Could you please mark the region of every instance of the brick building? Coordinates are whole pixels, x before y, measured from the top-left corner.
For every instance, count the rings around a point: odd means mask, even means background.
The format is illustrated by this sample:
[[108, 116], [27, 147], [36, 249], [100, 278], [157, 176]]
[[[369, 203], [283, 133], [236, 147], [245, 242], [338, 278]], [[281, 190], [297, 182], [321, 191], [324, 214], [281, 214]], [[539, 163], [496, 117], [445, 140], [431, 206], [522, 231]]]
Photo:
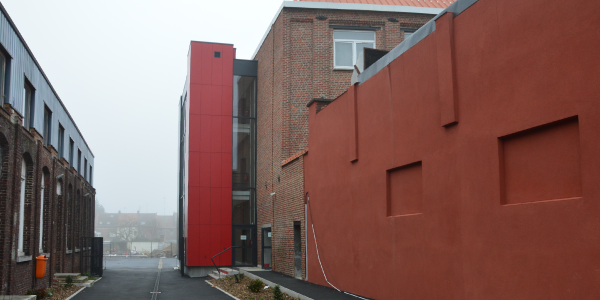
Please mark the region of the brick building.
[[[284, 1], [271, 26], [260, 42], [252, 61], [236, 60], [234, 45], [192, 41], [188, 56], [188, 74], [180, 102], [179, 235], [182, 272], [190, 276], [204, 276], [213, 268], [211, 257], [223, 251], [215, 260], [217, 266], [260, 266], [300, 278], [305, 278], [305, 224], [303, 158], [308, 146], [308, 103], [314, 101], [323, 107], [350, 85], [355, 63], [365, 47], [389, 51], [430, 20], [449, 3], [430, 5], [418, 1], [407, 7], [404, 1], [393, 2], [400, 5], [373, 5], [369, 3], [341, 3]], [[233, 245], [232, 251], [224, 251]]]
[[[83, 272], [89, 270], [89, 266], [81, 267], [81, 256], [89, 251], [80, 238], [93, 236], [94, 203], [95, 191], [92, 185], [94, 157], [81, 133], [3, 6], [0, 4], [0, 92], [4, 103], [0, 110], [0, 294], [24, 294], [31, 289], [51, 286], [53, 272]], [[49, 257], [44, 278], [35, 278], [36, 266], [36, 257], [43, 254]]]
[[[260, 44], [254, 56], [258, 63], [257, 146], [257, 183], [256, 187], [258, 240], [258, 265], [299, 278], [306, 278], [305, 223], [304, 155], [308, 150], [308, 103], [314, 101], [322, 108], [345, 91], [350, 84], [355, 62], [363, 48], [391, 50], [453, 2], [445, 1], [387, 1], [390, 5], [376, 5], [374, 1], [361, 0], [341, 3], [285, 1]], [[262, 238], [271, 236], [270, 243], [263, 245]]]
[[171, 215], [159, 215], [156, 213], [124, 213], [118, 212], [116, 213], [100, 213], [95, 215], [95, 232], [96, 236], [104, 237], [104, 241], [118, 242], [119, 241], [125, 241], [129, 242], [134, 241], [173, 242], [177, 243], [176, 232], [177, 216], [175, 213]]

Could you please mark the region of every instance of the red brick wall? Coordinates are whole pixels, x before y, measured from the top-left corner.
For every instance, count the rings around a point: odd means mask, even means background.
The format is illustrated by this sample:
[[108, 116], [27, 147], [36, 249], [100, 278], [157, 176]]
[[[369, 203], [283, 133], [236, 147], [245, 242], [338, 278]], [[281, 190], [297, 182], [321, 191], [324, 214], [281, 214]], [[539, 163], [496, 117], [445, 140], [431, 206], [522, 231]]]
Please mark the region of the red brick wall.
[[[333, 30], [330, 25], [381, 27], [376, 33], [376, 48], [390, 50], [402, 42], [404, 33], [400, 28], [410, 28], [417, 29], [434, 16], [430, 15], [352, 11], [319, 10], [311, 9], [285, 8], [272, 27], [255, 58], [259, 61], [258, 86], [257, 150], [258, 155], [257, 166], [258, 260], [261, 265], [261, 227], [272, 226], [273, 270], [294, 276], [293, 221], [301, 221], [303, 256], [303, 277], [305, 277], [304, 267], [305, 263], [303, 161], [301, 157], [282, 167], [282, 161], [308, 148], [308, 111], [306, 104], [314, 98], [335, 99], [350, 85], [351, 70], [333, 70]], [[327, 20], [317, 20], [316, 16], [325, 16]], [[391, 22], [387, 18], [395, 18], [400, 22]]]
[[[63, 244], [65, 240], [65, 219], [66, 203], [61, 203], [61, 198], [56, 193], [56, 176], [63, 174], [63, 195], [66, 195], [66, 185], [70, 184], [80, 191], [80, 195], [90, 193], [88, 199], [84, 201], [83, 196], [70, 202], [72, 212], [78, 207], [78, 215], [72, 214], [72, 218], [70, 232], [70, 238], [74, 244], [75, 232], [79, 231], [79, 236], [93, 236], [93, 206], [88, 202], [92, 201], [96, 191], [80, 176], [57, 158], [57, 152], [51, 147], [44, 147], [42, 138], [34, 130], [27, 132], [20, 124], [11, 122], [10, 107], [0, 109], [0, 138], [2, 173], [0, 180], [0, 294], [24, 294], [30, 289], [47, 287], [51, 284], [53, 272], [87, 272], [89, 268], [79, 270], [79, 254], [66, 254]], [[26, 187], [26, 194], [24, 243], [26, 255], [31, 255], [33, 260], [16, 263], [18, 240], [19, 210], [21, 175], [21, 160], [26, 157], [28, 173]], [[35, 258], [42, 253], [39, 252], [42, 172], [46, 172], [45, 178], [43, 247], [44, 252], [50, 255], [46, 269], [46, 277], [39, 279], [35, 278]]]

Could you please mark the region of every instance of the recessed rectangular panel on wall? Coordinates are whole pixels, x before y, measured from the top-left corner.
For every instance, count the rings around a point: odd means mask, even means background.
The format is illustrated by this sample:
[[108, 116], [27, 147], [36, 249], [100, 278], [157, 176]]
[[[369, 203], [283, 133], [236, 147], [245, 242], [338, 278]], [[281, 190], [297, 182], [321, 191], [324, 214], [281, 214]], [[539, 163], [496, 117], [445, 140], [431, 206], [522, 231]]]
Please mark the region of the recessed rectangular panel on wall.
[[395, 168], [387, 171], [387, 216], [398, 216], [416, 214], [423, 212], [423, 190], [422, 167], [422, 162], [417, 162]]
[[502, 204], [512, 204], [582, 197], [581, 166], [581, 160], [578, 117], [572, 117], [566, 119], [536, 127], [505, 136], [499, 138], [500, 171]]

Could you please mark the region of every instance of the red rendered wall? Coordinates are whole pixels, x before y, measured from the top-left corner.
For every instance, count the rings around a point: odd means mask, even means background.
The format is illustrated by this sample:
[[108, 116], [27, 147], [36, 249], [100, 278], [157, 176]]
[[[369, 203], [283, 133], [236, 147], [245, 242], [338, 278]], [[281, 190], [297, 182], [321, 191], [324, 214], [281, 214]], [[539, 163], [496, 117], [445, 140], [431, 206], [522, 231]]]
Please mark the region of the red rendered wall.
[[[560, 1], [481, 0], [454, 18], [449, 14], [437, 20], [435, 31], [362, 85], [353, 87], [317, 114], [315, 104], [310, 107], [309, 128], [309, 152], [305, 157], [305, 185], [310, 201], [309, 225], [314, 223], [322, 263], [329, 281], [342, 290], [377, 299], [600, 299], [600, 154], [600, 87], [597, 83], [600, 73], [599, 2], [586, 0]], [[313, 235], [308, 231], [308, 281], [326, 285], [317, 257]]]
[[[232, 210], [232, 104], [233, 61], [234, 50], [232, 45], [192, 42], [189, 57], [189, 121], [188, 202], [186, 220], [187, 225], [186, 266], [212, 266], [211, 257], [231, 246], [232, 236], [231, 218]], [[227, 252], [214, 259], [217, 265], [231, 265], [231, 252]], [[220, 58], [215, 58], [215, 52], [220, 52]]]

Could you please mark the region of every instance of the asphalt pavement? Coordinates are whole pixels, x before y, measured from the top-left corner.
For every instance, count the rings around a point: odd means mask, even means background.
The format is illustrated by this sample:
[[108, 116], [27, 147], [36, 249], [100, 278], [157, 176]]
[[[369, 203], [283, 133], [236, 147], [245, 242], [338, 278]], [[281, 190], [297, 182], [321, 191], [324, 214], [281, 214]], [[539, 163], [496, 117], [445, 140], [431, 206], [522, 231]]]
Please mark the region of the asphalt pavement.
[[[153, 296], [159, 271], [160, 258], [144, 258], [106, 257], [106, 267], [102, 279], [94, 284], [92, 288], [86, 288], [72, 299], [75, 300], [89, 300], [104, 299], [117, 300], [146, 299], [151, 300]], [[178, 264], [175, 258], [163, 258], [156, 296], [156, 300], [179, 299], [200, 299], [231, 300], [231, 298], [220, 291], [212, 287], [205, 282], [206, 278], [190, 278], [186, 276], [181, 276], [179, 270], [172, 269]]]

